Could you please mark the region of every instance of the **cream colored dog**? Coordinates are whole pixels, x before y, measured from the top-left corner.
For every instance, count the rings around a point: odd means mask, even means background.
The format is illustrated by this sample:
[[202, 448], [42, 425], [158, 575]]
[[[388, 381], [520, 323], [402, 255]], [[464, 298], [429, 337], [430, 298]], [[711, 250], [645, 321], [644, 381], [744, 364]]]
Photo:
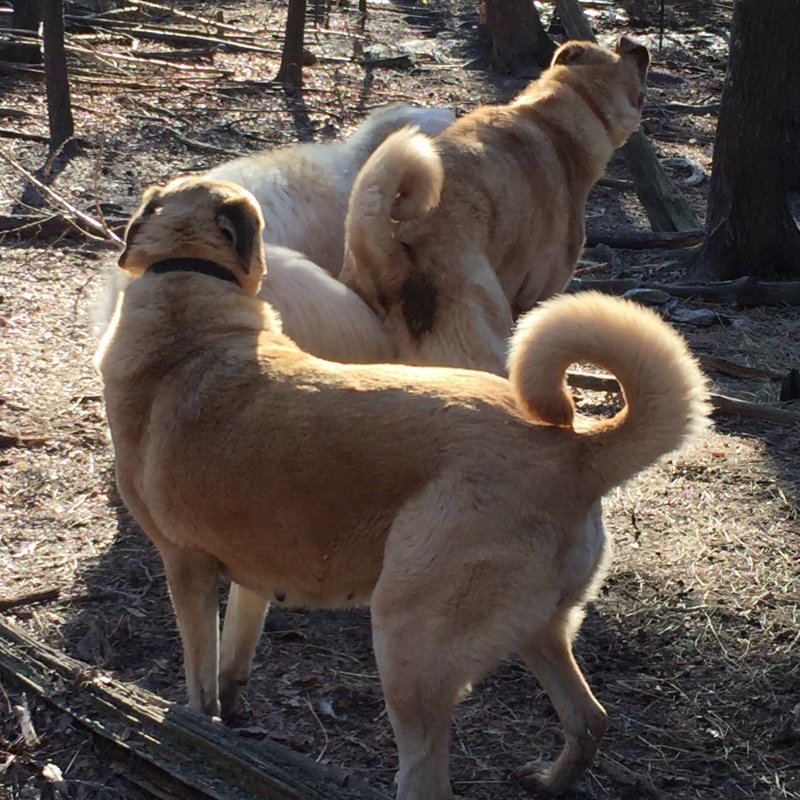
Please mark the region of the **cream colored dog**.
[[603, 172], [614, 148], [621, 146], [639, 124], [649, 60], [648, 50], [623, 36], [614, 52], [588, 42], [570, 41], [556, 50], [551, 67], [508, 105], [481, 107], [462, 117], [433, 140], [407, 129], [389, 136], [365, 164], [354, 185], [347, 220], [346, 256], [340, 279], [360, 293], [384, 323], [402, 362], [470, 366], [504, 374], [506, 346], [513, 318], [537, 302], [563, 290], [571, 277], [584, 241], [584, 209], [589, 190]]
[[393, 103], [372, 111], [350, 137], [342, 141], [292, 145], [233, 160], [208, 171], [205, 177], [232, 181], [252, 192], [261, 206], [266, 223], [263, 235], [265, 243], [281, 245], [303, 253], [313, 262], [337, 278], [341, 270], [344, 252], [344, 224], [350, 192], [357, 173], [372, 152], [393, 132], [407, 125], [416, 125], [424, 134], [437, 135], [455, 120], [455, 116], [450, 109], [416, 107], [401, 103]]
[[[181, 179], [149, 192], [128, 227], [121, 264], [135, 276], [97, 353], [122, 498], [162, 555], [183, 644], [190, 707], [211, 715], [229, 710], [247, 679], [268, 601], [308, 607], [370, 605], [376, 658], [399, 751], [398, 800], [449, 800], [448, 743], [451, 714], [460, 694], [504, 656], [518, 651], [549, 694], [563, 725], [567, 743], [554, 765], [543, 771], [531, 763], [521, 772], [551, 792], [565, 789], [590, 765], [606, 726], [606, 713], [593, 696], [572, 656], [571, 643], [582, 618], [582, 608], [601, 582], [608, 554], [601, 509], [602, 496], [701, 429], [706, 408], [703, 378], [681, 338], [652, 312], [628, 301], [588, 293], [554, 299], [522, 319], [512, 343], [509, 381], [477, 371], [392, 365], [344, 365], [312, 358], [281, 333], [276, 314], [256, 294], [263, 269], [260, 211], [252, 196], [230, 183]], [[578, 359], [610, 369], [623, 384], [627, 407], [610, 420], [578, 420], [564, 382], [565, 368]], [[217, 583], [222, 574], [234, 583], [223, 629], [219, 664]]]

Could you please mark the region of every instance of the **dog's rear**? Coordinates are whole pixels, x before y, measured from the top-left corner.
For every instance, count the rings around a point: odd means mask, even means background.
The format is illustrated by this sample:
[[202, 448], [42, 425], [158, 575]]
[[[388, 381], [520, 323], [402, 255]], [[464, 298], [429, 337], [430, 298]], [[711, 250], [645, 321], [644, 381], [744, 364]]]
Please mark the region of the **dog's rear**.
[[230, 161], [207, 172], [204, 177], [232, 181], [249, 190], [258, 200], [267, 223], [263, 235], [265, 242], [285, 246], [303, 253], [335, 277], [341, 271], [344, 246], [344, 223], [349, 195], [357, 172], [372, 153], [390, 133], [409, 124], [434, 137], [451, 124], [455, 117], [450, 109], [416, 107], [403, 103], [394, 103], [373, 110], [349, 138], [339, 141], [293, 145]]

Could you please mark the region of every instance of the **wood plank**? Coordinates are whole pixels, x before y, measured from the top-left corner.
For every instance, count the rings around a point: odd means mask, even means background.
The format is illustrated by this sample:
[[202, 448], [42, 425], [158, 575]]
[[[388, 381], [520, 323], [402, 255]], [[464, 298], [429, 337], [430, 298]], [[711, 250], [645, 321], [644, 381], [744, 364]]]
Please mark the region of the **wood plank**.
[[221, 800], [389, 800], [384, 795], [341, 768], [317, 763], [312, 759], [273, 742], [244, 740], [225, 727], [170, 703], [134, 685], [127, 684], [34, 640], [23, 629], [0, 620], [0, 676], [7, 692], [22, 691], [71, 716], [81, 726], [90, 731], [115, 760], [124, 760], [131, 779], [156, 796], [179, 800], [190, 798]]

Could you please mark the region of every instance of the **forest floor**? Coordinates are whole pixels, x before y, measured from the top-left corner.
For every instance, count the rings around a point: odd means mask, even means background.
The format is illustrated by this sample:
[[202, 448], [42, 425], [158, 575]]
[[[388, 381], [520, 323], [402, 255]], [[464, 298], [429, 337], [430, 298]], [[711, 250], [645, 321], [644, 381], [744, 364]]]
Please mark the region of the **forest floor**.
[[[607, 526], [616, 549], [613, 567], [575, 643], [578, 660], [611, 721], [598, 758], [571, 796], [596, 800], [663, 798], [718, 800], [800, 798], [800, 514], [800, 431], [797, 426], [718, 415], [711, 433], [679, 456], [651, 468], [607, 498]], [[108, 242], [77, 235], [45, 238], [26, 230], [5, 234], [0, 245], [0, 588], [6, 617], [70, 656], [177, 702], [185, 700], [180, 650], [159, 557], [122, 507], [114, 488], [113, 461], [99, 382], [89, 362], [97, 340], [87, 318], [115, 250]], [[199, 25], [148, 6], [116, 15], [115, 35], [69, 32], [73, 103], [82, 153], [49, 178], [52, 189], [92, 216], [130, 214], [144, 185], [208, 167], [236, 153], [348, 134], [370, 108], [394, 100], [449, 106], [461, 114], [483, 103], [508, 101], [526, 81], [480, 67], [475, 4], [440, 0], [416, 4], [373, 0], [362, 35], [354, 8], [338, 6], [306, 35], [317, 64], [307, 67], [304, 100], [292, 103], [270, 81], [277, 68], [285, 6], [251, 0], [175, 4], [190, 15], [222, 15], [226, 24], [258, 30], [256, 40], [270, 52], [192, 51], [171, 62], [177, 46], [125, 34], [135, 21], [177, 30]], [[390, 793], [397, 758], [371, 650], [367, 611], [276, 613], [259, 645], [254, 676], [236, 727], [242, 737], [270, 738], [321, 761], [340, 765]], [[703, 104], [720, 97], [730, 11], [726, 3], [687, 2], [668, 7], [661, 47], [656, 3], [601, 0], [588, 6], [601, 42], [626, 32], [650, 44], [654, 60], [643, 126], [661, 158], [688, 157], [709, 173], [716, 116], [675, 111], [670, 103]], [[510, 773], [530, 758], [552, 757], [560, 746], [560, 726], [545, 695], [518, 659], [507, 659], [459, 705], [452, 728], [451, 771], [455, 792], [466, 800], [515, 800], [531, 795]], [[0, 798], [58, 797], [42, 771], [48, 763], [60, 767], [69, 798], [144, 800], [125, 764], [109, 763], [88, 733], [28, 697], [39, 744], [25, 745], [13, 708], [20, 696], [0, 686]], [[714, 391], [760, 403], [777, 403], [780, 377], [800, 365], [800, 322], [796, 309], [722, 307], [680, 300], [681, 309], [714, 311], [707, 327], [676, 323], [695, 351], [754, 368], [749, 379], [709, 371]], [[616, 251], [586, 250], [577, 274], [594, 277], [680, 278], [684, 264], [678, 251]], [[35, 197], [19, 167], [33, 174], [46, 162], [46, 143], [3, 138], [0, 162], [0, 214], [58, 213], [27, 208]], [[32, 73], [3, 78], [2, 128], [46, 134], [46, 105], [41, 77]], [[619, 231], [648, 228], [634, 192], [598, 186], [586, 209], [591, 227]], [[688, 170], [672, 165], [669, 170], [703, 220], [708, 181], [685, 186]], [[411, 54], [400, 66], [361, 66], [358, 57], [382, 58]], [[52, 589], [50, 599], [39, 603], [5, 601]], [[616, 156], [607, 175], [629, 180], [624, 161]], [[579, 397], [586, 408], [614, 399], [583, 392]], [[8, 25], [7, 3], [0, 2], [0, 21]], [[146, 54], [159, 51], [162, 63], [153, 64]]]

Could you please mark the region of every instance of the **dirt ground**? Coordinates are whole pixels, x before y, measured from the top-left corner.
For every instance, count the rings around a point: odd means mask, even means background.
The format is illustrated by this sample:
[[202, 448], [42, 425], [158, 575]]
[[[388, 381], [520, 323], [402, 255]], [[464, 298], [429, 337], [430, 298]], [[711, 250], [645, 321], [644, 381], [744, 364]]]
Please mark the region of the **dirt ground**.
[[[571, 796], [598, 800], [800, 798], [800, 520], [800, 432], [796, 426], [720, 416], [705, 440], [649, 470], [607, 499], [607, 524], [615, 546], [614, 566], [576, 641], [576, 656], [611, 722], [596, 763]], [[2, 238], [0, 273], [0, 594], [6, 618], [70, 655], [177, 702], [185, 699], [179, 648], [159, 558], [119, 502], [99, 383], [89, 361], [96, 341], [87, 319], [114, 247], [77, 235], [44, 239], [26, 230]], [[300, 140], [346, 135], [371, 107], [393, 100], [449, 106], [461, 114], [481, 103], [508, 101], [525, 79], [488, 72], [480, 64], [475, 4], [441, 0], [416, 4], [375, 0], [361, 39], [354, 9], [342, 4], [308, 31], [307, 45], [318, 61], [306, 69], [307, 91], [299, 104], [269, 84], [279, 61], [273, 53], [219, 51], [165, 64], [117, 58], [135, 51], [175, 51], [169, 43], [70, 33], [73, 103], [83, 153], [51, 179], [52, 189], [93, 216], [128, 214], [144, 185], [216, 164], [230, 155]], [[390, 793], [397, 759], [371, 651], [367, 612], [274, 613], [259, 648], [255, 673], [237, 727], [241, 736], [273, 739], [320, 761], [338, 764]], [[655, 62], [643, 126], [662, 158], [685, 156], [709, 172], [715, 116], [675, 112], [668, 103], [700, 104], [719, 97], [724, 71], [730, 4], [690, 2], [667, 6], [663, 47], [659, 48], [658, 3], [599, 1], [588, 6], [603, 42], [630, 33], [650, 44]], [[502, 662], [456, 711], [450, 768], [456, 793], [467, 800], [510, 800], [531, 796], [510, 773], [528, 759], [553, 757], [560, 744], [560, 727], [547, 698], [519, 661]], [[47, 764], [61, 768], [68, 798], [149, 798], [129, 778], [124, 764], [108, 763], [88, 733], [28, 698], [39, 744], [25, 745], [13, 707], [21, 697], [0, 686], [0, 798], [61, 797], [42, 773]], [[711, 309], [718, 314], [710, 327], [678, 324], [695, 351], [758, 369], [761, 375], [745, 379], [709, 372], [714, 391], [757, 402], [777, 403], [779, 377], [800, 364], [800, 321], [794, 309], [718, 307], [681, 300], [681, 309]], [[607, 251], [586, 251], [579, 275], [671, 279], [682, 271], [674, 251]], [[22, 213], [33, 195], [17, 165], [32, 173], [46, 161], [46, 144], [3, 138], [0, 162], [0, 214]], [[226, 24], [258, 29], [262, 45], [277, 53], [286, 6], [245, 0], [179, 6], [192, 15], [222, 13]], [[43, 88], [37, 76], [3, 77], [2, 127], [45, 134], [47, 117]], [[598, 186], [589, 200], [588, 224], [608, 230], [647, 227], [633, 192]], [[688, 187], [686, 168], [669, 166], [702, 220], [708, 180]], [[141, 8], [116, 19], [197, 28], [192, 21]], [[373, 60], [411, 53], [411, 63], [366, 68], [352, 61], [357, 48]], [[54, 590], [45, 602], [4, 602], [42, 590]], [[616, 156], [607, 174], [628, 179], [623, 160]], [[614, 398], [582, 393], [586, 409]]]

